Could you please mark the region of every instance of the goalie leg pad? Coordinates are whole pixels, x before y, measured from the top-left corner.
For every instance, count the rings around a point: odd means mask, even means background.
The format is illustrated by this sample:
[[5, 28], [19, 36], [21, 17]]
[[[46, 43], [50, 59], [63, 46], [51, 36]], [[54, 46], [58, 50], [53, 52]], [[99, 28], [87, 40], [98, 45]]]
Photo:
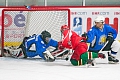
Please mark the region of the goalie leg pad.
[[5, 47], [3, 50], [3, 53], [5, 57], [10, 57], [11, 55], [10, 56], [10, 52], [8, 48], [9, 47]]
[[24, 58], [25, 57], [21, 48], [15, 50], [11, 50], [11, 56], [15, 58]]

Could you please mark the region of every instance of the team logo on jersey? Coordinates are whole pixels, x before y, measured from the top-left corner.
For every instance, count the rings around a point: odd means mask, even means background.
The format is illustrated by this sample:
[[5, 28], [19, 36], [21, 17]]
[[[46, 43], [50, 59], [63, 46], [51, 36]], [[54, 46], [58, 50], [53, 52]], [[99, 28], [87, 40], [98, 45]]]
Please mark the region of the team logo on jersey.
[[104, 35], [103, 34], [100, 38], [99, 43], [100, 45], [104, 45], [106, 41], [106, 36]]

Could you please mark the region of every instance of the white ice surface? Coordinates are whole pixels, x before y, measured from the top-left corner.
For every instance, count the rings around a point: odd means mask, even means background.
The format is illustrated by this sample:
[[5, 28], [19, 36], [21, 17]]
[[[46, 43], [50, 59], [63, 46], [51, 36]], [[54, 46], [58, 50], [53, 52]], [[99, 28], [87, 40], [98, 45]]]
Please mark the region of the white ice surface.
[[26, 60], [10, 58], [1, 57], [0, 60], [0, 80], [120, 80], [120, 64], [108, 64], [104, 61], [101, 60], [97, 62], [98, 64], [97, 63], [95, 67], [86, 68], [85, 66], [72, 66], [69, 61], [61, 60], [57, 60], [54, 62], [45, 62], [42, 60], [37, 60], [39, 59], [33, 60]]

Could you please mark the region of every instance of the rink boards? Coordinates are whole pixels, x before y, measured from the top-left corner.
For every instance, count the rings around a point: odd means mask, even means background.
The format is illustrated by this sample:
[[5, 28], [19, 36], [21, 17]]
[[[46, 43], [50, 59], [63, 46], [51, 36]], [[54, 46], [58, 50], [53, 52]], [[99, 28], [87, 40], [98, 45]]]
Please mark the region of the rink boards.
[[[96, 16], [100, 15], [105, 17], [105, 22], [106, 24], [110, 24], [118, 33], [117, 40], [120, 40], [120, 22], [119, 24], [120, 20], [120, 7], [76, 7], [72, 6], [70, 7], [62, 7], [62, 10], [63, 8], [66, 9], [70, 9], [70, 28], [76, 32], [76, 33], [80, 35], [85, 32], [87, 32], [94, 24], [94, 22], [93, 22]], [[20, 44], [21, 42], [20, 43], [18, 39], [18, 42], [9, 42], [5, 41], [7, 42], [3, 42], [8, 45], [11, 43], [15, 44], [14, 43], [16, 44], [12, 46], [16, 46]], [[8, 9], [6, 8], [0, 8], [0, 13], [1, 11], [0, 18], [2, 18], [2, 10], [4, 9]], [[19, 27], [16, 25], [15, 25], [14, 21], [13, 21], [12, 22], [12, 23], [15, 27]], [[15, 20], [14, 19], [15, 17], [14, 16], [16, 15], [12, 16], [11, 15], [12, 20]], [[0, 29], [2, 29], [2, 25], [1, 27], [2, 24], [0, 24]], [[25, 17], [27, 16], [26, 14], [22, 13]], [[14, 37], [18, 37], [21, 35], [17, 35]], [[2, 20], [3, 19], [0, 19], [0, 23]], [[36, 24], [36, 22], [32, 22], [35, 24]], [[21, 23], [20, 20], [19, 23]], [[10, 9], [9, 6], [8, 8]], [[57, 7], [60, 8], [61, 8], [61, 7]], [[21, 14], [21, 13], [17, 13], [20, 14]], [[38, 8], [40, 8], [39, 6]], [[51, 6], [50, 8], [52, 8]], [[33, 28], [34, 30], [34, 27]], [[31, 29], [32, 31], [32, 28]], [[14, 34], [15, 36], [15, 33]]]

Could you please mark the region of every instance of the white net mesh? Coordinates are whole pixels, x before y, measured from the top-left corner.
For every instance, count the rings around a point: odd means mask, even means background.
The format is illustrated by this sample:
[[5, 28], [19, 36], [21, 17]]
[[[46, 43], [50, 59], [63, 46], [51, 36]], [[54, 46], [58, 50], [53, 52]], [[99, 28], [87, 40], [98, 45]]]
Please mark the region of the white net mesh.
[[19, 46], [25, 36], [27, 36], [35, 34], [39, 34], [44, 30], [46, 30], [50, 32], [52, 36], [52, 38], [58, 41], [62, 40], [61, 39], [61, 36], [60, 27], [65, 24], [69, 25], [68, 21], [69, 23], [68, 17], [69, 13], [68, 10], [64, 10], [60, 9], [62, 10], [42, 10], [36, 11], [38, 10], [34, 11], [13, 11], [15, 10], [9, 11], [5, 10], [4, 13], [4, 46]]

